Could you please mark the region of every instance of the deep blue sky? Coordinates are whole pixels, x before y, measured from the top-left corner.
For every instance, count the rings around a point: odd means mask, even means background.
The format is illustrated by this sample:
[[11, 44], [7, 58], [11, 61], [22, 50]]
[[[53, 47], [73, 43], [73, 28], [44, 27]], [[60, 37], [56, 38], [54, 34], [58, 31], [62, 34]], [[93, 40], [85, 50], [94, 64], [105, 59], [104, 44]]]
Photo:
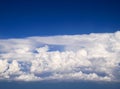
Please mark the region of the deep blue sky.
[[18, 37], [37, 36], [57, 35], [72, 34], [85, 34], [95, 32], [93, 33], [108, 32], [115, 32], [115, 31], [120, 29], [120, 0], [37, 0], [39, 1], [33, 0], [34, 1], [28, 0], [7, 0], [9, 1], [4, 0], [0, 0], [0, 38], [13, 38]]

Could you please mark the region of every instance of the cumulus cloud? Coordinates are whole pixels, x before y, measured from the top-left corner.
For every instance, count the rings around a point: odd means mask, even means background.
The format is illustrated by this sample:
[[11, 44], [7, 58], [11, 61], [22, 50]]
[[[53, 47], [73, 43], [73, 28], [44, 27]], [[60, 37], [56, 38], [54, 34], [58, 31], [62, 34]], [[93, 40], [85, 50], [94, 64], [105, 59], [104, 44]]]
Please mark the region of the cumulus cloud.
[[28, 81], [32, 81], [53, 80], [71, 80], [92, 81], [112, 81], [110, 82], [116, 81], [120, 82], [120, 32], [118, 31], [114, 33], [108, 33], [96, 34], [92, 33], [88, 35], [68, 35], [58, 36], [38, 37], [30, 37], [18, 39], [0, 39], [0, 80], [7, 80]]

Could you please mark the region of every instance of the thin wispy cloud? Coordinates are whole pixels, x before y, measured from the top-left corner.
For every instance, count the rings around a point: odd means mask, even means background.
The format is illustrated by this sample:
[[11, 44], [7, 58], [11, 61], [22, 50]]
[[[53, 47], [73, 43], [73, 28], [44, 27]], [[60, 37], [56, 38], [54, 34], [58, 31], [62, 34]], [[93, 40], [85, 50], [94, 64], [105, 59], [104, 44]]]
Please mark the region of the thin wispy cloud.
[[87, 35], [65, 35], [61, 36], [35, 37], [30, 37], [18, 39], [0, 39], [0, 80], [6, 80], [27, 81], [32, 81], [53, 80], [71, 80], [92, 81], [109, 81], [113, 82], [116, 81], [120, 82], [120, 31], [113, 33], [108, 33], [94, 34], [94, 33]]

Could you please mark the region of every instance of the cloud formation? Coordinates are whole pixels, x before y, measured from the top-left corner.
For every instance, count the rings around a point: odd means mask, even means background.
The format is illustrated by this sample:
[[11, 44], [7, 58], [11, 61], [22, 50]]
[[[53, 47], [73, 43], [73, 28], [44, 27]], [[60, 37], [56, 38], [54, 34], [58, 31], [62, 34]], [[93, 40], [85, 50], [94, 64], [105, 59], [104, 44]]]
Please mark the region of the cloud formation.
[[0, 80], [7, 80], [28, 81], [32, 81], [53, 80], [68, 80], [99, 81], [112, 81], [110, 82], [116, 81], [120, 82], [120, 32], [118, 31], [114, 33], [108, 33], [94, 34], [94, 33], [87, 35], [69, 35], [59, 36], [39, 37], [30, 37], [18, 39], [0, 39]]

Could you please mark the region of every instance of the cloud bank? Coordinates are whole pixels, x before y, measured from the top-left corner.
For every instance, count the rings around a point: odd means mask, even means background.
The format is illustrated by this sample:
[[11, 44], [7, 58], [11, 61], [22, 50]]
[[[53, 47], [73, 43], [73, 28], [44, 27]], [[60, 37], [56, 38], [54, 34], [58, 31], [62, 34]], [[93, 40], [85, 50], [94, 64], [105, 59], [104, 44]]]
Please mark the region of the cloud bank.
[[54, 80], [70, 80], [91, 81], [109, 81], [113, 82], [115, 81], [120, 82], [120, 32], [118, 31], [114, 33], [106, 33], [96, 34], [92, 33], [88, 35], [68, 35], [58, 36], [38, 37], [30, 37], [18, 39], [0, 39], [0, 80], [5, 80], [26, 81], [33, 81]]

